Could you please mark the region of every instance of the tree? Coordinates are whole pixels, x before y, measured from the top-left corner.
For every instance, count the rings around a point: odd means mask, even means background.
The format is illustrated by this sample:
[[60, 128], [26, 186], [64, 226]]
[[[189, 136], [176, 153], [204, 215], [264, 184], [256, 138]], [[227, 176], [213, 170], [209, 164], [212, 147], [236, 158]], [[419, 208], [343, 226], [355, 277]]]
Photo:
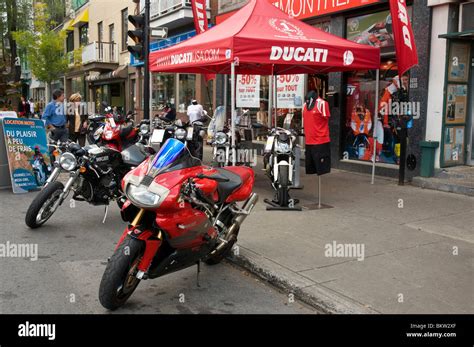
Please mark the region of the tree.
[[17, 45], [26, 52], [30, 67], [32, 72], [38, 80], [47, 83], [51, 91], [51, 83], [61, 77], [67, 71], [68, 63], [64, 51], [65, 32], [50, 30], [55, 25], [49, 14], [49, 10], [46, 4], [37, 2], [34, 6], [33, 30], [25, 30], [12, 33]]

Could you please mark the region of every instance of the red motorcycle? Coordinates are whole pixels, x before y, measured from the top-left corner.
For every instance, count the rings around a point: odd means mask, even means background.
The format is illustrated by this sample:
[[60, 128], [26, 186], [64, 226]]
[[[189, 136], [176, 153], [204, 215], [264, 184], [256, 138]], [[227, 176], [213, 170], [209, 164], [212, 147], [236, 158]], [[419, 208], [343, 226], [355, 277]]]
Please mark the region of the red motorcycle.
[[132, 119], [134, 114], [130, 112], [125, 116], [112, 113], [111, 111], [106, 109], [107, 112], [105, 116], [105, 125], [101, 137], [101, 144], [103, 144], [110, 148], [114, 149], [120, 152], [138, 141], [139, 135], [139, 130], [134, 125]]
[[254, 171], [247, 167], [236, 167], [214, 168], [202, 165], [200, 160], [192, 156], [183, 142], [172, 138], [167, 141], [155, 156], [151, 157], [124, 177], [122, 187], [127, 199], [121, 210], [123, 220], [130, 223], [123, 233], [107, 265], [100, 284], [99, 299], [104, 308], [114, 310], [123, 305], [135, 290], [141, 280], [156, 278], [198, 264], [198, 273], [201, 260], [210, 265], [217, 264], [229, 253], [236, 241], [241, 225], [258, 201], [258, 195], [253, 193], [254, 179]]

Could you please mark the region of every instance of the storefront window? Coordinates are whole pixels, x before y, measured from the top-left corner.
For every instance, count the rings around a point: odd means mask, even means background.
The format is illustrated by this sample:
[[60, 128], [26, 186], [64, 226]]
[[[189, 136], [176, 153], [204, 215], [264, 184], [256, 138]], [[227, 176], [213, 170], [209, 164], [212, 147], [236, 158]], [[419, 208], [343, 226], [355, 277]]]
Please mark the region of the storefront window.
[[152, 110], [157, 111], [161, 105], [168, 103], [172, 104], [173, 107], [175, 107], [175, 88], [176, 74], [152, 74]]
[[88, 24], [83, 24], [79, 29], [79, 38], [80, 46], [84, 46], [88, 44]]
[[196, 97], [196, 75], [188, 74], [179, 74], [179, 98], [178, 109], [177, 111], [181, 113], [185, 113], [187, 109], [188, 105], [190, 105], [191, 101]]
[[[374, 147], [374, 131], [377, 138], [376, 149], [376, 161], [391, 164], [399, 164], [400, 150], [400, 141], [397, 129], [398, 121], [398, 116], [389, 112], [379, 113], [375, 118], [376, 71], [359, 71], [347, 75], [346, 101], [346, 109], [344, 127], [344, 150], [343, 159], [353, 159], [371, 161], [373, 157]], [[378, 110], [380, 110], [380, 105], [388, 105], [397, 97], [400, 83], [406, 86], [408, 79], [403, 76], [401, 83], [397, 78], [398, 72], [396, 62], [386, 59], [382, 64], [380, 72], [380, 81], [379, 88], [380, 94]]]
[[[398, 77], [398, 69], [395, 57], [395, 50], [391, 15], [388, 10], [356, 17], [348, 18], [346, 22], [346, 39], [356, 42], [380, 48], [384, 58], [380, 67], [379, 104], [376, 109], [375, 101], [376, 97], [376, 71], [360, 71], [346, 74], [347, 79], [345, 105], [345, 118], [343, 127], [343, 159], [353, 159], [367, 161], [372, 161], [375, 147], [376, 162], [399, 165], [400, 149], [400, 141], [397, 128], [400, 115], [391, 113], [389, 107], [392, 101], [396, 101], [402, 97], [402, 86], [408, 89], [408, 76]], [[410, 6], [408, 10], [410, 17], [413, 13]], [[381, 105], [386, 106], [382, 114]], [[378, 138], [374, 147], [374, 137]]]
[[79, 76], [81, 77], [75, 77], [71, 79], [71, 94], [76, 93], [80, 93], [82, 97], [83, 101], [85, 101], [87, 100], [87, 96], [85, 91], [85, 87], [84, 76]]

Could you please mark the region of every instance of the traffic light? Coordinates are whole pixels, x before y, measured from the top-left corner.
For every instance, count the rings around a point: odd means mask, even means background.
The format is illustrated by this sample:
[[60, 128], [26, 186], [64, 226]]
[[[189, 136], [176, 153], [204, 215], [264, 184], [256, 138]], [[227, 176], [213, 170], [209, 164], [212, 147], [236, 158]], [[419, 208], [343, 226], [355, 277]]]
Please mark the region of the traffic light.
[[146, 35], [145, 22], [145, 15], [129, 15], [128, 18], [129, 22], [136, 28], [133, 30], [129, 30], [127, 33], [130, 38], [135, 42], [135, 45], [133, 46], [128, 45], [127, 49], [135, 58], [135, 59], [143, 61], [147, 53], [146, 45], [147, 45]]

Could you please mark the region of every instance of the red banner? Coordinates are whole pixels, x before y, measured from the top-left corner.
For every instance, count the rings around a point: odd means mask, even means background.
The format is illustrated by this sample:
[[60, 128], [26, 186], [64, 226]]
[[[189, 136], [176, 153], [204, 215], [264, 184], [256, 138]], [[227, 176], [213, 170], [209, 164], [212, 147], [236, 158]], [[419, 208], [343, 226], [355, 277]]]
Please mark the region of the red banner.
[[416, 44], [405, 0], [390, 0], [390, 6], [395, 44], [396, 48], [398, 68], [399, 75], [402, 75], [413, 66], [418, 65], [418, 58]]
[[[208, 29], [208, 22], [207, 15], [206, 0], [191, 0], [195, 27], [197, 34], [200, 34]], [[207, 82], [216, 78], [216, 74], [205, 74], [204, 76], [207, 84]]]
[[208, 30], [208, 24], [206, 4], [206, 0], [192, 0], [192, 8], [194, 19], [195, 26], [197, 33], [198, 34], [199, 34], [207, 30]]

